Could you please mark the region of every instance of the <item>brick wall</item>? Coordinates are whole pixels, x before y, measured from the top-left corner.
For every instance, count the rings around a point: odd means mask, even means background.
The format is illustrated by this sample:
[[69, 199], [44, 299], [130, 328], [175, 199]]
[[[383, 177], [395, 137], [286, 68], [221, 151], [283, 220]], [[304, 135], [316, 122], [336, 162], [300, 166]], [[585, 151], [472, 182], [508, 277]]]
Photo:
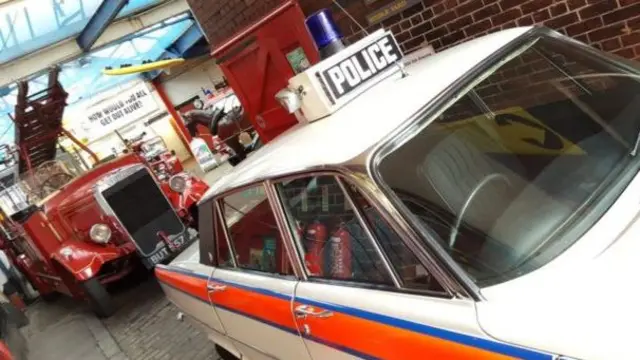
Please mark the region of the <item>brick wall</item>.
[[[606, 51], [630, 58], [640, 59], [640, 0], [425, 0], [377, 25], [367, 26], [366, 15], [374, 10], [391, 2], [391, 0], [379, 0], [368, 6], [364, 4], [364, 0], [340, 0], [354, 17], [370, 31], [383, 26], [394, 31], [405, 52], [409, 52], [426, 42], [432, 44], [436, 50], [441, 50], [468, 39], [509, 27], [542, 24]], [[265, 14], [283, 0], [188, 0], [193, 12], [214, 46]], [[306, 15], [327, 6], [332, 8], [337, 22], [349, 41], [356, 40], [362, 36], [362, 31], [329, 0], [299, 0]]]

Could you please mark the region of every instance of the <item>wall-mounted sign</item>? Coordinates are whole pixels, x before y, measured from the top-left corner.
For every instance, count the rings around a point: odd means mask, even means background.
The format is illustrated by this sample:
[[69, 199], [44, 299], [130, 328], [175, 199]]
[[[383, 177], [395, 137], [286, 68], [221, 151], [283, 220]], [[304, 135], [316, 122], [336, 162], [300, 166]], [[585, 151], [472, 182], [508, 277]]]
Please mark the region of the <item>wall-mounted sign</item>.
[[106, 135], [120, 128], [155, 112], [159, 109], [158, 105], [145, 82], [141, 82], [120, 92], [113, 96], [108, 96], [88, 106], [80, 112], [76, 112], [79, 116], [83, 116], [79, 124], [79, 130], [76, 126], [76, 132], [80, 131], [84, 137], [91, 141], [95, 139]]
[[[409, 8], [421, 2], [423, 0], [397, 0], [384, 6], [379, 9], [374, 11], [366, 16], [369, 25], [373, 25], [378, 23]], [[369, 1], [370, 4], [374, 1]]]
[[309, 68], [311, 65], [302, 48], [299, 47], [286, 54], [287, 59], [293, 70], [295, 74], [302, 72]]

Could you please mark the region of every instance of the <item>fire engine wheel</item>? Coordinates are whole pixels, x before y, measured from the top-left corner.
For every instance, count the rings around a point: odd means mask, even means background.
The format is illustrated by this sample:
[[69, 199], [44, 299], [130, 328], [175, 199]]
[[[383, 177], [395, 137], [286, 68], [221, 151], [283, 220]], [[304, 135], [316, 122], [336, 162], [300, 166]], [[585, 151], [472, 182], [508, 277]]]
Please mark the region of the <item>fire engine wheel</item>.
[[240, 359], [219, 345], [215, 344], [215, 349], [220, 359], [225, 360], [240, 360]]
[[111, 316], [115, 312], [116, 308], [111, 296], [100, 282], [95, 278], [84, 282], [81, 285], [86, 295], [95, 314], [99, 317], [103, 318]]

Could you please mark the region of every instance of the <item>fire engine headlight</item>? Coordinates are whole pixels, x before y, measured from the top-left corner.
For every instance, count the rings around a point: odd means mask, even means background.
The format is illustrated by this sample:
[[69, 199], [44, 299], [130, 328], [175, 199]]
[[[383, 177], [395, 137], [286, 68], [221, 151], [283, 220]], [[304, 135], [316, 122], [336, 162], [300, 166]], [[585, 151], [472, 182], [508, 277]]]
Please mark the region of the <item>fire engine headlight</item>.
[[180, 193], [184, 192], [187, 186], [187, 183], [185, 177], [181, 174], [177, 175], [175, 175], [170, 178], [169, 183], [170, 188], [174, 191]]
[[294, 113], [301, 108], [302, 105], [300, 96], [297, 92], [287, 88], [286, 88], [276, 93], [275, 98], [284, 109], [291, 114]]
[[111, 230], [108, 226], [104, 224], [99, 223], [93, 225], [90, 230], [90, 236], [91, 240], [99, 244], [106, 244], [110, 239], [112, 234]]

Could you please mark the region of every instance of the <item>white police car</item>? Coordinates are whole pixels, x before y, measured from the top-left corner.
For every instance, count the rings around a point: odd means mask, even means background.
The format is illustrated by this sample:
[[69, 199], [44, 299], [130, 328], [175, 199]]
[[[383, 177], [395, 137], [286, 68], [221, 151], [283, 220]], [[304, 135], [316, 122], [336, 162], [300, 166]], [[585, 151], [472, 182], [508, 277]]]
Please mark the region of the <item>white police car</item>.
[[[516, 28], [484, 36], [438, 53], [401, 70], [392, 60], [395, 50], [369, 52], [368, 47], [388, 36], [385, 32], [376, 33], [296, 76], [277, 98], [304, 122], [267, 145], [213, 185], [199, 207], [201, 241], [169, 265], [156, 268], [156, 273], [169, 299], [207, 330], [224, 358], [261, 359], [489, 359], [640, 359], [634, 333], [640, 318], [636, 283], [640, 264], [640, 179], [637, 175], [640, 162], [640, 72], [638, 64], [603, 53], [544, 28]], [[390, 66], [375, 67], [376, 76], [367, 77], [366, 55]]]

